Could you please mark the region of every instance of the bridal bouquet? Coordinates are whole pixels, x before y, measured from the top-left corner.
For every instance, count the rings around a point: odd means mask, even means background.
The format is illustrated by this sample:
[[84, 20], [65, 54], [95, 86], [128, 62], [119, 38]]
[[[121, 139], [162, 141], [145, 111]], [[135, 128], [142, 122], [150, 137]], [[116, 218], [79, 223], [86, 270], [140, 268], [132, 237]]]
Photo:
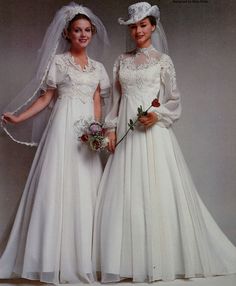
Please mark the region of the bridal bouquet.
[[102, 125], [102, 124], [96, 121], [94, 121], [90, 119], [86, 119], [82, 118], [74, 123], [74, 127], [79, 141], [88, 145], [89, 148], [94, 151], [100, 151], [106, 147], [109, 141], [107, 137], [105, 135], [105, 130]]
[[[77, 121], [74, 124], [75, 131], [78, 137], [78, 140], [88, 145], [89, 148], [94, 151], [101, 151], [101, 150], [106, 148], [109, 142], [109, 140], [105, 135], [105, 129], [102, 124], [92, 119], [88, 119], [82, 118]], [[116, 146], [127, 136], [131, 129], [133, 131], [140, 117], [147, 115], [150, 108], [153, 107], [159, 107], [160, 105], [158, 98], [154, 98], [150, 106], [145, 110], [144, 111], [142, 106], [139, 106], [137, 110], [137, 118], [134, 120], [130, 119], [128, 124], [128, 128], [126, 132], [123, 136], [116, 144]]]

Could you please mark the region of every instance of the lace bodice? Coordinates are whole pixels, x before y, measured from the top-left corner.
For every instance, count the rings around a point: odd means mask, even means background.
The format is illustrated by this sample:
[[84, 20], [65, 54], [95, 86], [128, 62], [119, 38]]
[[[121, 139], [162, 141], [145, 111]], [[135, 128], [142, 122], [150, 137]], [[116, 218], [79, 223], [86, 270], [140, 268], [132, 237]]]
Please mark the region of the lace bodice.
[[69, 52], [60, 55], [56, 55], [52, 63], [45, 81], [45, 88], [57, 88], [58, 94], [58, 98], [69, 97], [73, 99], [79, 99], [84, 103], [92, 101], [94, 93], [99, 84], [101, 91], [101, 93], [105, 93], [109, 86], [110, 85], [108, 76], [103, 65], [100, 63], [89, 58], [88, 59], [88, 64], [83, 70], [79, 64], [76, 64], [73, 58]]
[[113, 73], [114, 78], [113, 99], [113, 106], [111, 111], [106, 118], [106, 123], [108, 127], [116, 126], [117, 119], [119, 122], [119, 107], [122, 101], [127, 100], [128, 104], [133, 106], [133, 112], [130, 116], [135, 115], [138, 106], [142, 105], [144, 109], [149, 107], [153, 99], [158, 96], [161, 104], [160, 108], [154, 108], [150, 111], [157, 112], [159, 120], [157, 123], [163, 127], [169, 127], [175, 120], [179, 118], [181, 110], [180, 101], [180, 96], [177, 88], [175, 70], [172, 62], [169, 56], [158, 52], [152, 45], [149, 48], [137, 49], [131, 52], [119, 56], [115, 63]]
[[[125, 95], [129, 94], [130, 96], [143, 97], [145, 96], [145, 98], [149, 95], [153, 97], [153, 95], [158, 93], [160, 87], [161, 77], [167, 70], [171, 75], [174, 79], [175, 75], [173, 65], [171, 65], [170, 58], [166, 55], [160, 53], [151, 46], [148, 48], [137, 49], [129, 53], [121, 55], [116, 62], [114, 68], [114, 75], [117, 81], [117, 76], [119, 76], [119, 81], [121, 85], [122, 89], [122, 94]], [[145, 93], [143, 89], [147, 90]]]
[[124, 65], [129, 69], [135, 71], [133, 70], [138, 70], [148, 68], [153, 65], [154, 65], [160, 61], [161, 57], [164, 54], [159, 53], [153, 46], [151, 46], [147, 48], [138, 48], [128, 53], [124, 54], [121, 55], [118, 59], [115, 64], [115, 67], [117, 67], [119, 61], [120, 65]]

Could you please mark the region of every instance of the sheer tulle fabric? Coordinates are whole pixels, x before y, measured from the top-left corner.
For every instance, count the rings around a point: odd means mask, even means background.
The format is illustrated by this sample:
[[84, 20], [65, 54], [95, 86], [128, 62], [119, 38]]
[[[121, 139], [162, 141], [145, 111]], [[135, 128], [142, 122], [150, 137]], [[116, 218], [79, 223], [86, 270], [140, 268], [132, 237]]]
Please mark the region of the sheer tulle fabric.
[[104, 172], [100, 186], [95, 218], [93, 258], [95, 271], [101, 272], [102, 282], [115, 282], [125, 278], [130, 278], [136, 282], [163, 280], [171, 280], [181, 277], [197, 277], [236, 273], [236, 249], [217, 226], [198, 195], [175, 137], [170, 127], [179, 117], [181, 112], [180, 97], [177, 87], [174, 67], [168, 55], [158, 53], [151, 47], [120, 56], [116, 63], [114, 70], [115, 86], [113, 106], [111, 113], [106, 117], [108, 126], [117, 128], [118, 141], [124, 133], [130, 118], [136, 118], [137, 107], [141, 105], [146, 109], [160, 90], [160, 100], [161, 106], [152, 110], [156, 113], [159, 119], [155, 126], [146, 130], [139, 126], [132, 132], [118, 145], [114, 154], [110, 156]]
[[[32, 79], [19, 94], [18, 93], [4, 110], [16, 114], [23, 112], [26, 109], [42, 94], [42, 88], [44, 84], [46, 76], [55, 56], [55, 55], [64, 53], [68, 50], [70, 46], [68, 41], [63, 37], [63, 30], [74, 16], [79, 13], [87, 15], [91, 19], [92, 23], [96, 26], [97, 32], [93, 37], [88, 49], [88, 54], [95, 59], [101, 60], [108, 47], [109, 43], [105, 27], [99, 18], [89, 9], [81, 5], [71, 2], [70, 4], [61, 8], [56, 14], [52, 22], [48, 28], [44, 37], [41, 47], [38, 52], [37, 57], [35, 73], [32, 75]], [[6, 125], [2, 126], [7, 134], [16, 142], [32, 146], [38, 145], [51, 113], [54, 102], [52, 102], [50, 106], [49, 106], [39, 113], [26, 121], [16, 125]], [[104, 97], [107, 96], [105, 90], [101, 93]]]

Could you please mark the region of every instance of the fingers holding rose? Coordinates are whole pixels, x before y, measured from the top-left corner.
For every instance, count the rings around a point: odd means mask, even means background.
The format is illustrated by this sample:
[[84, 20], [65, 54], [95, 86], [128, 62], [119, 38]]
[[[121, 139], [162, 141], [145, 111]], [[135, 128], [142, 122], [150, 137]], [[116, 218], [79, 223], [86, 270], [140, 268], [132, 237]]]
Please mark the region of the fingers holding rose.
[[146, 128], [148, 128], [152, 126], [158, 121], [158, 117], [156, 113], [152, 112], [151, 112], [147, 113], [147, 115], [143, 116], [142, 115], [139, 119], [139, 122]]

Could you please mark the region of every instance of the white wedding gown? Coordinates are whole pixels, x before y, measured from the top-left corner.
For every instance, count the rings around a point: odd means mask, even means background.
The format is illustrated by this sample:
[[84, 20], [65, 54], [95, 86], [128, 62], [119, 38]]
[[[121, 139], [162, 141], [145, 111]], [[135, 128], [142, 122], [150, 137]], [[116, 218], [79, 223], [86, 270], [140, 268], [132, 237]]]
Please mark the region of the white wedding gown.
[[91, 255], [92, 243], [92, 232], [95, 202], [97, 195], [97, 189], [102, 173], [102, 167], [99, 154], [90, 150], [85, 144], [79, 143], [73, 125], [80, 118], [94, 117], [93, 95], [99, 84], [102, 91], [109, 87], [109, 79], [102, 64], [90, 59], [87, 68], [83, 70], [76, 64], [69, 52], [55, 57], [48, 74], [46, 82], [48, 88], [57, 88], [58, 97], [53, 108], [51, 116], [37, 150], [29, 176], [22, 196], [14, 223], [7, 242], [1, 247], [0, 266], [0, 278], [21, 277], [55, 283], [78, 282], [94, 282], [94, 277], [92, 271]]
[[236, 249], [221, 231], [199, 197], [192, 180], [178, 144], [170, 126], [180, 115], [181, 111], [179, 94], [176, 84], [175, 71], [169, 56], [158, 52], [152, 47], [145, 49], [138, 49], [132, 53], [120, 55], [116, 63], [114, 69], [115, 88], [112, 109], [106, 120], [107, 127], [117, 126], [118, 141], [125, 132], [130, 118], [135, 120], [138, 106], [142, 105], [146, 110], [160, 90], [160, 108], [152, 107], [151, 111], [156, 112], [159, 120], [154, 126], [146, 130], [138, 126], [117, 146], [114, 154], [110, 156], [103, 175], [99, 189], [98, 200], [95, 215], [95, 222], [93, 255], [94, 269], [101, 273], [102, 282], [115, 282], [127, 277], [136, 282], [163, 280], [171, 280], [182, 277], [187, 278], [236, 273]]

